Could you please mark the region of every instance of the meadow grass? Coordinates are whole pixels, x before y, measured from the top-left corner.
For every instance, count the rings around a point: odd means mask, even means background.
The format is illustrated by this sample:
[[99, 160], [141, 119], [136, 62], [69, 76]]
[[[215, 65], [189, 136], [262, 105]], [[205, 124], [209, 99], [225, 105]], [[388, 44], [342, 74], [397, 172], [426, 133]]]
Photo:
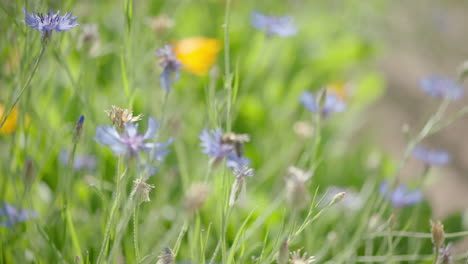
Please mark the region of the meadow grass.
[[[439, 252], [467, 235], [458, 216], [445, 220], [444, 242], [437, 244], [430, 206], [426, 201], [396, 203], [390, 193], [378, 190], [385, 178], [389, 188], [395, 188], [412, 153], [427, 137], [444, 129], [467, 113], [467, 107], [462, 107], [452, 117], [446, 114], [452, 98], [438, 99], [439, 105], [424, 125], [406, 133], [405, 150], [397, 160], [386, 153], [364, 123], [366, 114], [382, 95], [386, 83], [373, 62], [384, 46], [369, 30], [379, 30], [368, 25], [385, 12], [385, 1], [274, 1], [266, 2], [229, 0], [177, 1], [7, 1], [0, 4], [1, 41], [0, 102], [2, 106], [0, 144], [0, 202], [0, 263], [312, 263], [445, 263], [449, 250]], [[147, 140], [161, 143], [172, 137], [168, 155], [163, 162], [153, 162], [151, 157], [160, 151], [155, 148], [140, 157], [139, 150], [119, 155], [99, 138], [98, 126], [113, 125], [106, 112], [114, 105], [141, 115], [139, 134], [152, 127], [148, 119], [153, 116], [160, 122], [158, 132]], [[255, 174], [251, 177], [238, 175], [248, 171], [230, 170], [228, 157], [215, 158], [202, 153], [199, 136], [204, 129], [247, 134], [250, 140], [241, 144]], [[29, 12], [45, 12], [49, 9], [75, 12], [79, 25], [65, 32], [42, 35], [24, 23], [23, 7]], [[292, 16], [297, 33], [283, 38], [251, 27], [251, 12], [255, 11]], [[205, 73], [195, 72], [181, 59], [177, 43], [191, 37], [202, 37], [218, 40], [189, 60], [197, 66], [205, 66]], [[173, 44], [182, 68], [168, 68], [172, 89], [162, 87], [160, 77], [167, 58], [158, 59], [155, 52], [165, 44]], [[346, 103], [344, 111], [326, 112], [327, 100], [335, 91], [339, 90], [339, 99]], [[317, 111], [308, 111], [299, 100], [305, 89], [313, 93]], [[423, 188], [428, 173], [438, 172], [428, 164], [417, 181], [408, 183], [415, 190]], [[451, 255], [450, 261], [468, 261], [467, 253]], [[158, 167], [154, 176], [150, 176], [150, 164]], [[129, 130], [116, 128], [121, 138]], [[15, 207], [16, 213], [6, 210], [6, 203]], [[93, 32], [86, 24], [96, 24], [97, 32]]]

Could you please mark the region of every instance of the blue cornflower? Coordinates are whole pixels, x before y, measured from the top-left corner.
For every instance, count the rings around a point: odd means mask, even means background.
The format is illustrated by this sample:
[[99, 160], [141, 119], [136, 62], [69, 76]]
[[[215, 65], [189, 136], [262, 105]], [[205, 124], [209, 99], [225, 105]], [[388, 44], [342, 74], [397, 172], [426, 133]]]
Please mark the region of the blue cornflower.
[[412, 153], [415, 158], [427, 164], [427, 165], [431, 165], [438, 166], [447, 164], [450, 160], [450, 155], [448, 152], [440, 150], [430, 150], [423, 146], [418, 146], [414, 148], [413, 153]]
[[[75, 155], [75, 157], [73, 163], [73, 169], [78, 170], [86, 170], [93, 171], [96, 167], [96, 159], [94, 156], [90, 155]], [[62, 150], [59, 154], [59, 159], [62, 164], [67, 165], [68, 165], [70, 157], [70, 152], [66, 151], [67, 150]]]
[[182, 65], [180, 61], [176, 57], [174, 51], [173, 46], [166, 44], [162, 47], [157, 50], [157, 56], [160, 60], [160, 65], [163, 70], [160, 76], [160, 83], [162, 88], [167, 92], [171, 91], [172, 83], [177, 82], [180, 77], [180, 69]]
[[[325, 102], [321, 110], [322, 115], [326, 117], [331, 113], [336, 113], [343, 112], [347, 106], [346, 102], [341, 99], [337, 94], [333, 93], [328, 93], [327, 91], [326, 95]], [[300, 101], [307, 110], [311, 112], [317, 113], [319, 110], [318, 94], [313, 94], [309, 91], [304, 91], [300, 97]]]
[[268, 36], [275, 35], [282, 37], [286, 37], [293, 36], [297, 34], [297, 29], [295, 25], [291, 16], [271, 16], [262, 14], [257, 11], [252, 11], [251, 18], [252, 26], [258, 30], [265, 31]]
[[231, 144], [227, 144], [222, 142], [222, 138], [223, 134], [222, 130], [218, 128], [217, 130], [213, 130], [209, 131], [205, 129], [202, 132], [199, 136], [199, 138], [201, 141], [202, 152], [210, 156], [216, 160], [219, 160], [224, 158], [235, 149], [233, 147]]
[[14, 224], [24, 222], [31, 218], [35, 218], [37, 217], [37, 213], [36, 212], [32, 210], [28, 210], [18, 209], [15, 207], [7, 203], [4, 203], [2, 207], [0, 207], [0, 225], [8, 227], [12, 227]]
[[383, 181], [379, 189], [380, 193], [389, 201], [391, 202], [394, 207], [399, 208], [412, 205], [421, 202], [423, 198], [423, 193], [419, 190], [417, 190], [410, 192], [405, 185], [399, 184], [396, 188], [392, 190], [388, 181]]
[[430, 76], [420, 80], [420, 85], [422, 90], [426, 93], [434, 97], [443, 98], [447, 98], [453, 101], [460, 99], [463, 96], [464, 90], [463, 86], [453, 80], [437, 76]]
[[116, 155], [126, 154], [136, 156], [142, 151], [151, 154], [153, 159], [161, 163], [170, 151], [166, 149], [172, 142], [172, 138], [166, 142], [162, 143], [145, 142], [153, 138], [159, 128], [159, 122], [154, 117], [150, 117], [148, 121], [148, 128], [144, 135], [138, 134], [138, 124], [134, 123], [128, 123], [124, 125], [124, 130], [119, 133], [115, 126], [109, 126], [109, 125], [97, 127], [95, 140], [102, 144], [110, 147]]
[[58, 32], [67, 31], [79, 25], [76, 22], [78, 17], [72, 17], [72, 12], [67, 13], [63, 16], [60, 16], [60, 11], [54, 14], [52, 10], [50, 9], [48, 14], [34, 13], [33, 11], [30, 15], [23, 7], [23, 12], [25, 16], [25, 20], [23, 22], [30, 27], [41, 32], [43, 36], [47, 36], [51, 34], [54, 30]]

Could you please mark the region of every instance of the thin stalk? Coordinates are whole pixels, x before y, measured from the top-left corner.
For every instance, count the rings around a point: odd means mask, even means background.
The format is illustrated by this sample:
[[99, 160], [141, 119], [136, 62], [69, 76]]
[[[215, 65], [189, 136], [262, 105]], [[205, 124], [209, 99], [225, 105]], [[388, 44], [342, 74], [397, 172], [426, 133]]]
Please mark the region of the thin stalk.
[[138, 221], [139, 205], [136, 205], [135, 209], [134, 207], [133, 220], [134, 227], [133, 229], [134, 237], [133, 235], [134, 243], [134, 249], [135, 253], [136, 263], [139, 263], [140, 259], [139, 249], [138, 238]]
[[225, 20], [224, 23], [224, 50], [225, 74], [224, 87], [227, 91], [227, 116], [226, 120], [227, 124], [227, 131], [231, 130], [231, 122], [232, 94], [232, 87], [231, 78], [232, 78], [230, 70], [230, 64], [229, 41], [229, 20], [231, 0], [226, 0]]
[[34, 76], [37, 71], [38, 67], [40, 61], [43, 56], [45, 50], [45, 46], [43, 45], [42, 45], [38, 55], [34, 63], [31, 73], [23, 86], [20, 91], [18, 95], [4, 117], [3, 118], [0, 124], [0, 128], [2, 128], [8, 118], [16, 105], [17, 105], [19, 101], [26, 89], [30, 84]]
[[439, 253], [439, 248], [435, 247], [434, 251], [435, 251], [434, 253], [433, 264], [437, 264], [438, 263]]
[[101, 263], [107, 250], [111, 232], [113, 223], [114, 223], [117, 210], [120, 205], [121, 187], [121, 181], [124, 176], [121, 172], [123, 167], [123, 158], [121, 155], [118, 160], [118, 167], [116, 183], [117, 187], [116, 188], [116, 192], [111, 210], [109, 218], [107, 222], [106, 228], [103, 241], [101, 247], [96, 263], [99, 264]]

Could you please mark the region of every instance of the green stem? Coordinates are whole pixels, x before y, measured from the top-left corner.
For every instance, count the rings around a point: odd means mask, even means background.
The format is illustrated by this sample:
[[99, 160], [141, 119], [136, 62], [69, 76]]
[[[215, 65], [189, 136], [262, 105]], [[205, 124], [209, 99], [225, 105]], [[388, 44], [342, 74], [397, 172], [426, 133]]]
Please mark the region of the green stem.
[[134, 235], [134, 249], [135, 253], [136, 263], [139, 263], [140, 259], [139, 249], [138, 240], [138, 221], [139, 205], [135, 205], [137, 206], [134, 208], [133, 220], [134, 224], [134, 231], [133, 229]]
[[121, 186], [121, 180], [124, 176], [120, 174], [123, 166], [123, 158], [121, 155], [118, 160], [118, 167], [116, 183], [117, 184], [116, 191], [116, 192], [111, 210], [109, 218], [107, 222], [104, 237], [98, 257], [96, 263], [99, 264], [101, 263], [107, 250], [111, 232], [113, 223], [114, 223], [114, 219], [116, 215], [118, 207], [120, 206]]
[[25, 83], [21, 89], [20, 92], [9, 109], [6, 114], [3, 118], [0, 124], [0, 128], [2, 128], [5, 123], [16, 105], [17, 105], [21, 97], [31, 82], [34, 76], [37, 71], [39, 63], [43, 55], [45, 50], [45, 46], [43, 45], [42, 45], [38, 55], [34, 63], [32, 71]]
[[224, 23], [224, 39], [225, 73], [224, 87], [227, 91], [227, 116], [226, 120], [227, 124], [227, 131], [230, 131], [232, 126], [231, 122], [232, 94], [232, 78], [230, 70], [230, 64], [229, 41], [229, 22], [230, 8], [231, 0], [226, 0], [225, 20]]

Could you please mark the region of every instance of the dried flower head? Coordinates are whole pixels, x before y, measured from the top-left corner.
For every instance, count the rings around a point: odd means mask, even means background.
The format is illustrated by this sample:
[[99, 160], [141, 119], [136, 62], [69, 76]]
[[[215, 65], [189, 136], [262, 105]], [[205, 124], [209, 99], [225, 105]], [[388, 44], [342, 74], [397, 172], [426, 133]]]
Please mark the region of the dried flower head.
[[105, 114], [106, 113], [113, 124], [114, 125], [121, 129], [123, 129], [125, 125], [131, 123], [136, 122], [141, 120], [143, 116], [142, 114], [136, 115], [138, 116], [133, 116], [133, 111], [129, 109], [123, 109], [113, 105], [111, 109], [112, 110], [105, 110]]
[[291, 253], [291, 255], [290, 264], [309, 264], [315, 262], [315, 257], [313, 256], [307, 257], [307, 253], [305, 251], [305, 253], [301, 255], [301, 249], [300, 249]]
[[419, 190], [417, 190], [410, 192], [405, 185], [399, 184], [395, 189], [391, 189], [390, 185], [388, 181], [384, 181], [380, 186], [379, 191], [387, 200], [391, 202], [394, 207], [399, 208], [412, 205], [421, 202], [423, 198], [423, 193]]
[[437, 250], [444, 244], [445, 236], [444, 228], [443, 224], [439, 221], [433, 221], [431, 220], [430, 222], [431, 226], [432, 242], [436, 249]]
[[170, 45], [166, 44], [162, 48], [157, 49], [157, 56], [160, 61], [159, 63], [162, 69], [162, 72], [160, 76], [160, 82], [161, 86], [166, 92], [170, 91], [172, 87], [172, 83], [178, 81], [180, 77], [180, 71], [181, 63], [174, 53], [174, 48]]
[[168, 247], [166, 247], [161, 254], [162, 255], [159, 255], [157, 264], [171, 264], [175, 263], [175, 258], [174, 254], [170, 248]]
[[441, 150], [430, 150], [423, 146], [418, 146], [414, 148], [413, 153], [412, 153], [415, 158], [423, 162], [428, 165], [439, 166], [444, 165], [450, 162], [450, 155], [448, 152]]
[[294, 132], [300, 137], [304, 139], [307, 139], [313, 136], [314, 132], [314, 128], [313, 127], [310, 123], [303, 121], [298, 121], [294, 124], [293, 128]]
[[209, 72], [210, 68], [214, 65], [217, 59], [217, 55], [221, 48], [221, 44], [219, 40], [210, 38], [200, 37], [189, 38], [183, 39], [178, 42], [174, 44], [174, 51], [177, 57], [182, 64], [184, 69], [194, 74], [201, 76], [206, 76]]
[[257, 11], [253, 11], [251, 17], [252, 26], [257, 29], [265, 32], [268, 36], [277, 35], [281, 37], [288, 37], [293, 36], [297, 34], [297, 29], [291, 16], [278, 16], [264, 15]]
[[459, 99], [463, 96], [464, 90], [463, 86], [453, 80], [438, 76], [432, 76], [421, 79], [420, 84], [422, 90], [426, 93], [434, 97], [441, 98], [447, 98], [453, 101], [455, 101]]
[[100, 35], [98, 29], [98, 25], [96, 24], [86, 24], [81, 26], [82, 30], [80, 35], [78, 38], [77, 49], [80, 50], [85, 50], [91, 57], [95, 57], [100, 55], [101, 48]]
[[150, 191], [154, 188], [154, 185], [148, 184], [143, 180], [143, 179], [139, 178], [135, 180], [134, 179], [134, 183], [132, 191], [130, 197], [135, 200], [138, 204], [140, 204], [144, 202], [149, 202], [150, 200], [149, 195]]
[[308, 171], [305, 171], [294, 166], [290, 166], [288, 169], [288, 176], [286, 179], [286, 198], [289, 203], [295, 210], [300, 210], [304, 208], [309, 204], [310, 200], [310, 195], [306, 185], [308, 181], [312, 176], [312, 172]]
[[151, 28], [156, 34], [157, 35], [162, 35], [168, 31], [170, 29], [174, 27], [175, 23], [175, 21], [168, 16], [164, 14], [163, 14], [156, 17], [150, 18], [149, 23], [148, 23]]
[[25, 16], [25, 20], [23, 22], [30, 27], [41, 32], [43, 36], [48, 36], [54, 31], [58, 32], [67, 31], [79, 25], [76, 22], [78, 17], [72, 17], [72, 12], [68, 13], [67, 12], [64, 16], [60, 16], [60, 11], [54, 14], [50, 9], [48, 14], [34, 13], [33, 11], [30, 15], [23, 7], [23, 12]]
[[3, 203], [3, 204], [0, 208], [0, 225], [2, 226], [11, 227], [16, 224], [24, 222], [30, 219], [31, 218], [35, 218], [37, 217], [37, 213], [33, 210], [29, 210], [19, 209], [7, 203]]
[[210, 189], [209, 185], [208, 185], [204, 183], [195, 183], [190, 187], [186, 194], [184, 203], [187, 210], [187, 211], [194, 212], [200, 209], [203, 205], [209, 194]]

